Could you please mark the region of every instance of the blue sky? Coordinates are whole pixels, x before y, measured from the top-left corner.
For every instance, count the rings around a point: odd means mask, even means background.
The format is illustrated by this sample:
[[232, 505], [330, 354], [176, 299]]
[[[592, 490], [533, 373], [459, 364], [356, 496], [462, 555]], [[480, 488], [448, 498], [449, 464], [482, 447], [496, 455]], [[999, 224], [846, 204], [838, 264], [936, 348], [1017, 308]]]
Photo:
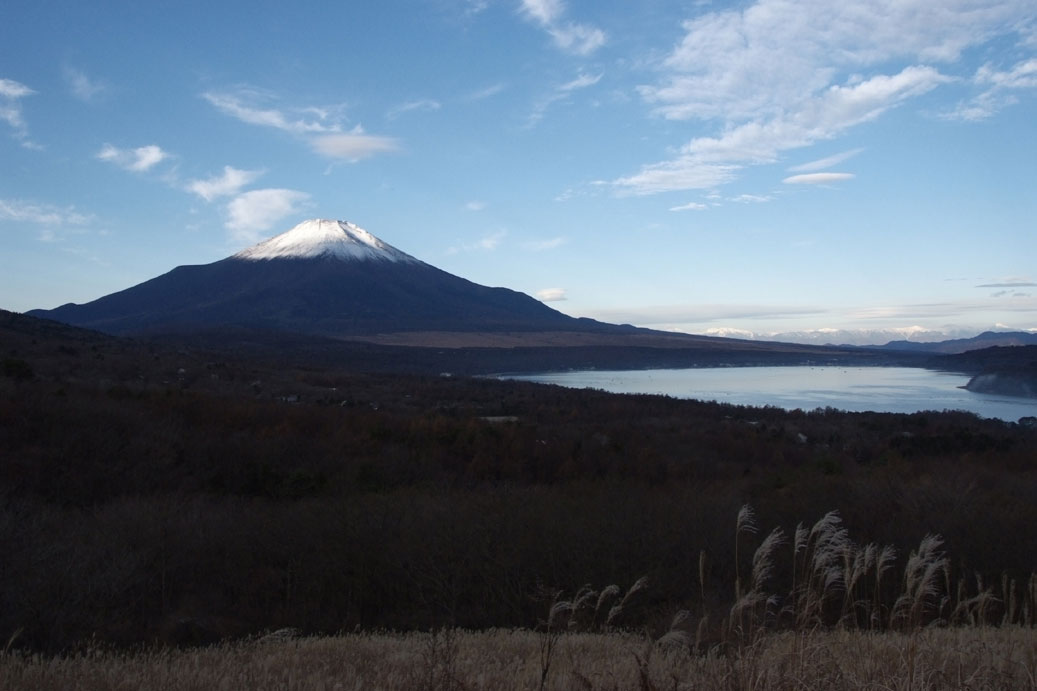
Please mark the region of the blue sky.
[[94, 299], [185, 264], [209, 263], [312, 217], [347, 219], [430, 264], [479, 283], [522, 290], [569, 314], [688, 332], [842, 341], [970, 335], [991, 327], [1037, 330], [1037, 7], [1032, 0], [761, 0], [735, 3], [647, 0], [385, 0], [378, 2], [83, 2], [10, 0], [0, 28], [0, 307], [18, 311]]

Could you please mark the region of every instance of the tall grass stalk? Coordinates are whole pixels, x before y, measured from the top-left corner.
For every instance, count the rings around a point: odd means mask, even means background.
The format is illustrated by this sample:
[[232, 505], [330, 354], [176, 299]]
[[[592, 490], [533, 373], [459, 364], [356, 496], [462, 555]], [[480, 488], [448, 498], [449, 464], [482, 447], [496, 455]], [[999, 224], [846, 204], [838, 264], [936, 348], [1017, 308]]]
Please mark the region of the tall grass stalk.
[[735, 602], [741, 601], [743, 595], [741, 572], [740, 547], [742, 533], [748, 533], [753, 534], [757, 532], [755, 520], [755, 515], [750, 505], [747, 504], [742, 506], [738, 513], [736, 522], [734, 563], [735, 571]]
[[[970, 593], [969, 579], [963, 576], [955, 580], [940, 535], [927, 534], [905, 560], [897, 589], [890, 575], [896, 568], [896, 549], [871, 543], [860, 546], [851, 540], [839, 514], [832, 510], [809, 528], [799, 523], [792, 535], [788, 569], [777, 568], [785, 535], [776, 527], [759, 543], [753, 555], [751, 573], [746, 581], [739, 563], [735, 563], [735, 591], [738, 596], [721, 628], [722, 641], [740, 646], [752, 641], [757, 633], [766, 629], [809, 631], [829, 627], [878, 631], [892, 628], [915, 630], [928, 625], [986, 625], [997, 615], [999, 624], [1034, 626], [1037, 608], [1037, 574], [1031, 574], [1025, 584], [1005, 573], [1001, 580], [1001, 599], [985, 588], [981, 574], [975, 574], [976, 590]], [[737, 556], [746, 549], [747, 536], [757, 533], [755, 512], [746, 504], [738, 513], [735, 532]], [[787, 592], [772, 582], [776, 573], [788, 573], [791, 581]], [[705, 611], [704, 586], [700, 593]]]

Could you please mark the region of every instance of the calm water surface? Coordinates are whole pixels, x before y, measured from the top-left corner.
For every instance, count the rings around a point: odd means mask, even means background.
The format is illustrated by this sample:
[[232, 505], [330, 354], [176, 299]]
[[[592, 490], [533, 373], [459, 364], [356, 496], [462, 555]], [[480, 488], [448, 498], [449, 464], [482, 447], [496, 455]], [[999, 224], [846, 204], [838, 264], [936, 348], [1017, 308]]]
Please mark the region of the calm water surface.
[[914, 368], [875, 367], [726, 367], [658, 370], [610, 371], [578, 371], [511, 376], [507, 378], [555, 384], [576, 388], [592, 388], [618, 393], [645, 393], [753, 406], [774, 406], [786, 409], [812, 410], [819, 407], [831, 407], [844, 410], [910, 413], [925, 410], [963, 410], [983, 416], [1015, 421], [1024, 416], [1037, 415], [1037, 400], [969, 392], [961, 388], [970, 379], [967, 375]]

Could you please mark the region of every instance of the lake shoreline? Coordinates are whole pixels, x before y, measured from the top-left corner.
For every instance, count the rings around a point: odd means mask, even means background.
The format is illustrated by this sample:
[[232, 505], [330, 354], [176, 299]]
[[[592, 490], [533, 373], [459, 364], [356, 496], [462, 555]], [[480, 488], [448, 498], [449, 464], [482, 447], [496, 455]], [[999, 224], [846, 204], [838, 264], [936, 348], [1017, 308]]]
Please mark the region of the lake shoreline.
[[829, 407], [849, 412], [911, 413], [924, 411], [963, 410], [977, 415], [1011, 422], [1032, 415], [1037, 407], [1032, 399], [995, 392], [980, 392], [969, 389], [970, 373], [923, 367], [871, 365], [823, 365], [733, 366], [713, 366], [620, 370], [589, 369], [555, 372], [503, 374], [494, 378], [553, 384], [575, 388], [590, 388], [625, 394], [653, 394], [755, 407], [774, 406], [789, 410], [810, 410]]

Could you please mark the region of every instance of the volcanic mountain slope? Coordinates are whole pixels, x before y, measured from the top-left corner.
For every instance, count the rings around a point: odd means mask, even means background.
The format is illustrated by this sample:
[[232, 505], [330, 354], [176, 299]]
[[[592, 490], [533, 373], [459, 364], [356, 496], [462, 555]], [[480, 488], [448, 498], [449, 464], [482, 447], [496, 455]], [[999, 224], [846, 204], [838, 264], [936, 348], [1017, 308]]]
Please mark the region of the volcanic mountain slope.
[[282, 234], [214, 263], [181, 267], [133, 287], [81, 305], [67, 304], [52, 310], [34, 310], [28, 314], [120, 335], [197, 331], [215, 328], [238, 327], [343, 338], [397, 332], [614, 331], [622, 327], [569, 317], [524, 294], [504, 288], [485, 287], [437, 269], [393, 247], [350, 222], [310, 219]]

